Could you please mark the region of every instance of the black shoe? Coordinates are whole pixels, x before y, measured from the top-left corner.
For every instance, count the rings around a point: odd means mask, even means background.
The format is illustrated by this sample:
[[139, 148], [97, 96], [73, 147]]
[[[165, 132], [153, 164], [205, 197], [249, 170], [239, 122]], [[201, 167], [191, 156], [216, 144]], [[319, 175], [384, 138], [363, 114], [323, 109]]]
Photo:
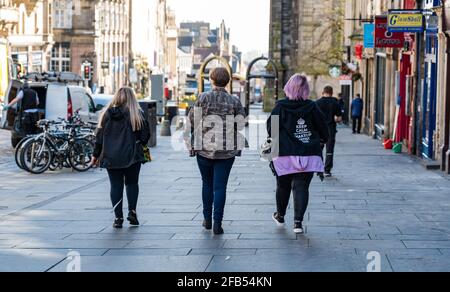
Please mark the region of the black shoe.
[[140, 224], [138, 220], [136, 212], [132, 211], [130, 211], [127, 219], [129, 221], [130, 225], [135, 226], [139, 226]]
[[224, 234], [224, 231], [222, 227], [222, 223], [220, 222], [215, 221], [214, 223], [213, 230], [214, 234], [216, 235], [220, 235]]
[[317, 174], [319, 178], [322, 182], [323, 182], [325, 178], [324, 173], [319, 173]]
[[304, 234], [304, 230], [302, 224], [302, 222], [295, 222], [294, 227], [294, 233], [299, 234]]
[[278, 227], [284, 227], [285, 225], [285, 221], [284, 216], [279, 215], [279, 213], [277, 212], [273, 214], [272, 219], [274, 220]]
[[330, 172], [325, 172], [325, 174], [324, 174], [326, 178], [331, 178], [332, 177], [332, 173]]
[[212, 219], [205, 219], [203, 222], [202, 226], [207, 230], [211, 230], [212, 228], [213, 222], [212, 224]]
[[115, 219], [113, 226], [113, 228], [118, 229], [122, 229], [123, 227], [124, 220], [122, 219]]

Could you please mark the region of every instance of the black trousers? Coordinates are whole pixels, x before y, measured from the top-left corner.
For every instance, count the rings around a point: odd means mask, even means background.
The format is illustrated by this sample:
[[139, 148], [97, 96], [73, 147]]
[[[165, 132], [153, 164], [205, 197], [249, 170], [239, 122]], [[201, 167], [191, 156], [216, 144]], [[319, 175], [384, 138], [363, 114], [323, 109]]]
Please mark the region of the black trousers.
[[352, 117], [353, 123], [353, 133], [357, 133], [359, 134], [361, 133], [362, 125], [362, 118], [360, 117]]
[[110, 181], [111, 187], [111, 201], [114, 209], [115, 215], [117, 219], [123, 219], [123, 196], [124, 186], [126, 186], [126, 190], [127, 196], [128, 201], [129, 211], [136, 211], [138, 201], [139, 191], [139, 176], [141, 168], [141, 163], [137, 163], [126, 169], [108, 169], [108, 173]]
[[336, 136], [337, 132], [336, 128], [330, 128], [329, 131], [330, 134], [328, 142], [324, 145], [322, 145], [322, 153], [324, 149], [326, 149], [325, 166], [325, 172], [330, 174], [334, 166], [334, 155], [336, 140]]
[[309, 202], [309, 188], [314, 175], [314, 173], [300, 173], [279, 177], [277, 179], [277, 188], [276, 195], [277, 207], [277, 211], [281, 216], [285, 216], [287, 208], [289, 204], [291, 192], [293, 193], [294, 203], [294, 218], [296, 222], [303, 222], [304, 218]]

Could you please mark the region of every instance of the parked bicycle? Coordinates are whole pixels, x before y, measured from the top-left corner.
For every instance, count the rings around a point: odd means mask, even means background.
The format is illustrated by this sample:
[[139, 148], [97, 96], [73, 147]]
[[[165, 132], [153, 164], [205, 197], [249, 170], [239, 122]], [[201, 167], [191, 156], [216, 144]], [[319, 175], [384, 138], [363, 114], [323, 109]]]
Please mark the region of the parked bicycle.
[[91, 160], [94, 151], [95, 139], [94, 131], [95, 127], [95, 123], [84, 123], [76, 116], [69, 121], [62, 120], [56, 121], [41, 120], [36, 125], [42, 130], [41, 134], [29, 136], [24, 139], [17, 145], [15, 157], [18, 167], [31, 173], [36, 174], [41, 174], [48, 170], [54, 171], [58, 169], [71, 168], [79, 172], [84, 172], [92, 168]]

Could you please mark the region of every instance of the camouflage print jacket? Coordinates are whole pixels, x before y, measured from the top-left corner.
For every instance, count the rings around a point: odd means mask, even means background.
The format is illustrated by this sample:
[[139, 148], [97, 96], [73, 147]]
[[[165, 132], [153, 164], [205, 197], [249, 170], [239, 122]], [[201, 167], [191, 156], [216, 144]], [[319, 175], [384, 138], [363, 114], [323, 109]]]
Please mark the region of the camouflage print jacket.
[[245, 128], [245, 110], [238, 97], [231, 95], [223, 88], [215, 88], [214, 90], [201, 94], [194, 106], [189, 113], [189, 119], [190, 125], [187, 130], [190, 131], [188, 145], [196, 154], [209, 159], [228, 159], [240, 156], [242, 151], [245, 147], [245, 137], [238, 132]]

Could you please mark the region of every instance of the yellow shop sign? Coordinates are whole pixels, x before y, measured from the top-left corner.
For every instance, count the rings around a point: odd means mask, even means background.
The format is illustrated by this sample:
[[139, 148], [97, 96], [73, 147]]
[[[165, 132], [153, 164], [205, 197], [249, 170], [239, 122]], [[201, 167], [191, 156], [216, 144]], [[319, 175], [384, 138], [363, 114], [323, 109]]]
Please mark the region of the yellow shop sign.
[[393, 11], [393, 10], [389, 12], [388, 19], [388, 30], [391, 32], [424, 32], [424, 18], [423, 14], [419, 11], [407, 11], [401, 10]]

